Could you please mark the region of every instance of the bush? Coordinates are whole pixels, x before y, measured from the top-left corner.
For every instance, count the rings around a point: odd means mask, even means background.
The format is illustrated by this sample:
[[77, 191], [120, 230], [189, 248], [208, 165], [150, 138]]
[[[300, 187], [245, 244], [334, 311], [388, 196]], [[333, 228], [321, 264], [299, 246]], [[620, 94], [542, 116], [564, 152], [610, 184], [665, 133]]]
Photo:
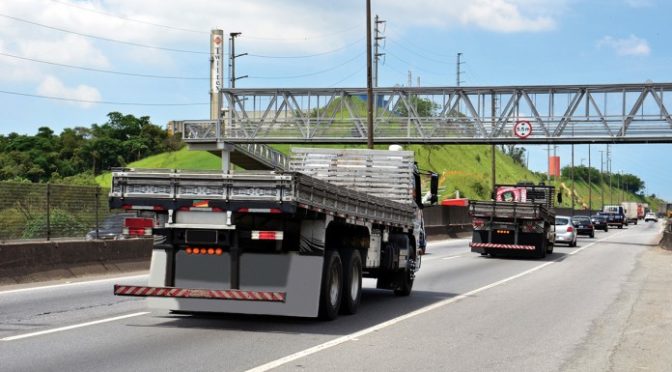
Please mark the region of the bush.
[[[50, 213], [51, 237], [73, 237], [84, 236], [88, 230], [87, 226], [79, 221], [68, 212], [58, 209], [52, 209]], [[22, 235], [23, 239], [43, 238], [47, 236], [47, 219], [46, 212], [33, 218], [28, 221]]]

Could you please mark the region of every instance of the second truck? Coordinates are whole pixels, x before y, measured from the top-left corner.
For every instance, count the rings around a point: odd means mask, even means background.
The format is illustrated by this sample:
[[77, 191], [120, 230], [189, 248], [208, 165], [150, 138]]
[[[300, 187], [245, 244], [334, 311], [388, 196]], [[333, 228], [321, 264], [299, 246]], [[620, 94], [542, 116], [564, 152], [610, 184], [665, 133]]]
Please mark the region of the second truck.
[[[552, 253], [555, 241], [554, 187], [521, 182], [515, 185], [496, 185], [493, 191], [492, 201], [470, 201], [469, 210], [473, 220], [473, 233], [470, 245], [472, 251], [483, 255], [500, 256], [511, 255], [544, 258], [547, 253]], [[560, 193], [558, 198], [561, 203]]]

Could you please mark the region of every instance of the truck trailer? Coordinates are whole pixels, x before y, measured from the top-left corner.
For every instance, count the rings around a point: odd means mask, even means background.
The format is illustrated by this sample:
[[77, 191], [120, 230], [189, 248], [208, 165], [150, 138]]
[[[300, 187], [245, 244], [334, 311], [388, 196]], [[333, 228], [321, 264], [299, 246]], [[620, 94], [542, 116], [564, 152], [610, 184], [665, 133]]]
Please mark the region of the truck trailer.
[[628, 224], [633, 222], [636, 226], [639, 219], [643, 218], [643, 210], [640, 203], [636, 202], [622, 202], [621, 204], [625, 218]]
[[[183, 312], [210, 312], [278, 315], [335, 319], [339, 313], [352, 314], [357, 312], [360, 302], [363, 277], [377, 278], [377, 288], [388, 289], [400, 296], [410, 295], [416, 272], [420, 269], [419, 238], [422, 226], [421, 179], [411, 151], [312, 149], [293, 149], [289, 171], [238, 171], [224, 172], [132, 169], [114, 169], [109, 200], [111, 209], [138, 210], [142, 217], [130, 220], [129, 233], [164, 236], [163, 243], [153, 246], [148, 286], [115, 285], [115, 295], [148, 297], [148, 307]], [[431, 175], [432, 202], [436, 200], [437, 176]]]
[[470, 213], [473, 219], [473, 233], [470, 245], [471, 251], [483, 255], [500, 256], [511, 255], [544, 258], [547, 253], [552, 253], [555, 241], [554, 187], [527, 183], [521, 183], [514, 185], [496, 185], [493, 194], [493, 201], [470, 201], [469, 205]]

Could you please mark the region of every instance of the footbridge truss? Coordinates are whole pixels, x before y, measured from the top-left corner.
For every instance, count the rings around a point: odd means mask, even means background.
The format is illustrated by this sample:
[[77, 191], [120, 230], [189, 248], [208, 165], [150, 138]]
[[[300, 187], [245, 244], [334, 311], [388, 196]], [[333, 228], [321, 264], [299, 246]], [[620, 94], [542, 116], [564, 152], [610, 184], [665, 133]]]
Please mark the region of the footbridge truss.
[[[672, 107], [672, 83], [647, 83], [641, 84], [525, 86], [483, 87], [413, 87], [375, 88], [373, 92], [374, 112], [373, 130], [375, 143], [656, 143], [672, 143], [672, 120], [668, 107]], [[367, 97], [365, 88], [302, 88], [298, 89], [226, 89], [221, 91], [224, 108], [222, 121], [183, 121], [183, 137], [188, 143], [211, 142], [252, 143], [367, 143]]]

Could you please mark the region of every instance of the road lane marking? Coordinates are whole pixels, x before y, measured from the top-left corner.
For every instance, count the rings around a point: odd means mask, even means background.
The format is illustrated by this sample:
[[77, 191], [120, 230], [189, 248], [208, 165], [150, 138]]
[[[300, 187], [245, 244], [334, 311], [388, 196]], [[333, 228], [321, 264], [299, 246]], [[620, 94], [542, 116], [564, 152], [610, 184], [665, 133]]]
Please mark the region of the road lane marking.
[[606, 241], [609, 239], [624, 233], [628, 231], [629, 230], [624, 230], [617, 233], [601, 239], [597, 240], [579, 248], [567, 254], [572, 255], [573, 255], [578, 253], [585, 249], [586, 249], [597, 243], [601, 242]]
[[443, 260], [449, 260], [459, 258], [465, 256], [463, 255], [454, 255], [456, 256], [451, 256], [440, 258]]
[[12, 341], [22, 339], [54, 333], [69, 330], [110, 322], [139, 316], [148, 314], [151, 312], [139, 312], [121, 316], [83, 323], [68, 326], [52, 329], [30, 333], [19, 335], [7, 337], [0, 339], [0, 341]]
[[479, 288], [452, 298], [443, 300], [387, 321], [354, 333], [340, 337], [324, 343], [295, 353], [275, 360], [248, 370], [246, 372], [264, 372], [301, 358], [308, 356], [344, 343], [358, 339], [365, 335], [381, 330], [403, 321], [445, 306], [459, 301], [468, 297], [527, 275], [546, 267], [559, 261], [555, 260], [545, 263], [523, 272]]
[[122, 280], [139, 279], [148, 277], [147, 273], [142, 275], [138, 275], [119, 277], [102, 279], [87, 281], [67, 283], [51, 285], [34, 287], [25, 288], [17, 289], [12, 290], [0, 291], [0, 295], [18, 293], [32, 291], [37, 290], [50, 289], [73, 286], [88, 284], [94, 284], [108, 282], [112, 282]]

